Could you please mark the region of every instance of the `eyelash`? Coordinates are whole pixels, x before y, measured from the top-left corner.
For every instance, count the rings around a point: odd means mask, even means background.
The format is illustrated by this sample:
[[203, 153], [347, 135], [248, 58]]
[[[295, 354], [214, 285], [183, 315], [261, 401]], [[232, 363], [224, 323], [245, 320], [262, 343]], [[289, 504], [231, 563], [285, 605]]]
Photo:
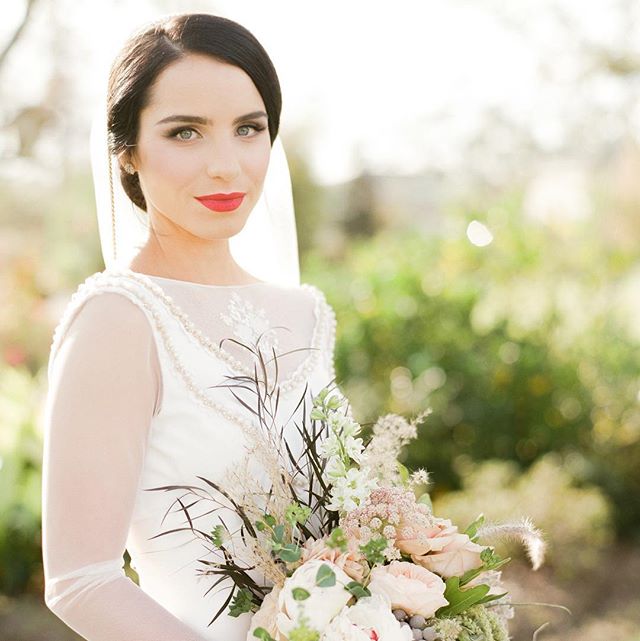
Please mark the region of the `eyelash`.
[[[171, 130], [167, 135], [168, 138], [172, 139], [176, 137], [180, 132], [189, 130], [197, 132], [195, 128], [189, 127], [184, 127]], [[266, 125], [248, 124], [240, 125], [239, 129], [240, 127], [249, 127], [253, 128], [256, 134], [266, 129]], [[188, 142], [192, 139], [178, 139], [184, 142]], [[247, 138], [252, 136], [240, 136]]]

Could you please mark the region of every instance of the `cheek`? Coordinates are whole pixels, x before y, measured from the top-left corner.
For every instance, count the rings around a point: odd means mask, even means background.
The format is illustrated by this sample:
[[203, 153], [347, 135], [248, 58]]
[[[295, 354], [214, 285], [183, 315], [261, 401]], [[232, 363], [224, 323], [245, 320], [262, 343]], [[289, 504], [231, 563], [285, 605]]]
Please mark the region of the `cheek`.
[[193, 177], [194, 172], [197, 171], [198, 162], [194, 154], [185, 153], [185, 151], [173, 146], [165, 141], [160, 142], [152, 142], [146, 146], [147, 153], [144, 162], [148, 181], [161, 188], [172, 187], [189, 182]]
[[248, 158], [245, 163], [245, 172], [250, 179], [255, 184], [260, 184], [263, 182], [267, 172], [269, 163], [271, 148], [269, 144], [266, 144]]

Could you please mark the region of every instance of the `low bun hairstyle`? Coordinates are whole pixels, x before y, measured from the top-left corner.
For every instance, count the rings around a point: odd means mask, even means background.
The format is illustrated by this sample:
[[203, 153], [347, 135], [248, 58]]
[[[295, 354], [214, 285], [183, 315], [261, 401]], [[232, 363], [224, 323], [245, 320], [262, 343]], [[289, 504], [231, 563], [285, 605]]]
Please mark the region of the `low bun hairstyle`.
[[[162, 70], [174, 62], [192, 53], [205, 54], [243, 69], [254, 83], [263, 100], [268, 116], [268, 126], [272, 146], [278, 133], [282, 103], [279, 81], [271, 60], [259, 41], [244, 27], [232, 20], [207, 13], [187, 13], [169, 16], [153, 22], [135, 33], [128, 39], [111, 66], [108, 83], [107, 120], [109, 154], [117, 155], [137, 144], [141, 111], [149, 104], [151, 87]], [[120, 165], [120, 181], [126, 193], [136, 206], [146, 212], [146, 204], [137, 173], [129, 174]]]

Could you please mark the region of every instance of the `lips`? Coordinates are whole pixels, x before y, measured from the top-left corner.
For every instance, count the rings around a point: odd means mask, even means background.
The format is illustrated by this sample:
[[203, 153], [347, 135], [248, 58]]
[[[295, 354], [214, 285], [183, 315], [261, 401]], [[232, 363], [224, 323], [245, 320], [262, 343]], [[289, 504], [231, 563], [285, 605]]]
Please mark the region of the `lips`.
[[230, 200], [240, 198], [244, 196], [244, 192], [233, 192], [229, 193], [219, 193], [195, 197], [199, 200]]
[[198, 200], [206, 207], [211, 210], [222, 212], [231, 211], [238, 208], [242, 202], [245, 194], [242, 192], [232, 192], [230, 193], [220, 193], [197, 197], [195, 198]]

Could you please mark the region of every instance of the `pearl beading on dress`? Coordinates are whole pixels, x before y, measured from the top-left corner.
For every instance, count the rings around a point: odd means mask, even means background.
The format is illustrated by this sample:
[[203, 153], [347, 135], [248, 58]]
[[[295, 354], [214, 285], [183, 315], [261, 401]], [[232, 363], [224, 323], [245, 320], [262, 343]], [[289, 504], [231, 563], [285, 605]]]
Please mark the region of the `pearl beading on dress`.
[[[238, 425], [253, 439], [256, 435], [256, 425], [222, 404], [215, 402], [196, 385], [180, 358], [156, 309], [141, 296], [123, 276], [131, 278], [133, 273], [126, 270], [105, 270], [89, 277], [81, 284], [71, 297], [64, 314], [54, 331], [50, 354], [50, 361], [54, 358], [69, 323], [84, 300], [94, 293], [101, 293], [107, 291], [123, 291], [135, 303], [144, 307], [153, 319], [155, 327], [162, 339], [164, 347], [175, 369], [190, 392], [205, 406], [215, 411]], [[324, 302], [325, 317], [330, 342], [328, 354], [332, 355], [335, 338], [336, 318], [333, 310], [326, 301], [322, 292], [314, 286], [306, 284], [300, 286], [311, 288], [316, 300], [316, 323], [313, 342], [317, 343], [324, 338], [325, 333], [319, 330], [321, 323], [320, 309]], [[312, 351], [310, 356], [306, 360], [286, 382], [286, 390], [291, 390], [306, 381], [307, 373], [311, 372], [320, 351]], [[133, 279], [161, 297], [173, 313], [182, 314], [183, 318], [193, 327], [192, 323], [161, 287], [152, 282], [148, 283], [134, 275]], [[333, 360], [329, 355], [329, 364], [330, 380], [336, 377]], [[209, 342], [216, 350], [221, 351], [213, 343]], [[284, 385], [280, 384], [282, 393]], [[237, 360], [230, 357], [232, 362]]]
[[149, 313], [153, 319], [154, 325], [162, 339], [164, 348], [171, 359], [173, 365], [188, 389], [202, 404], [220, 414], [241, 427], [250, 439], [255, 439], [258, 433], [254, 423], [210, 398], [196, 385], [179, 357], [157, 311], [146, 300], [142, 299], [131, 285], [116, 279], [105, 277], [100, 278], [100, 285], [97, 284], [99, 274], [86, 279], [72, 296], [69, 304], [63, 317], [55, 330], [51, 350], [51, 360], [54, 356], [63, 338], [63, 329], [67, 326], [73, 315], [82, 302], [91, 295], [112, 291], [123, 293], [135, 303], [144, 307]]
[[[306, 283], [301, 283], [300, 287], [311, 292], [314, 298], [314, 313], [316, 320], [312, 333], [310, 354], [296, 369], [289, 378], [280, 381], [279, 385], [281, 393], [286, 393], [296, 388], [310, 376], [316, 366], [323, 345], [333, 346], [335, 339], [336, 319], [332, 309], [328, 304], [322, 291], [313, 285]], [[195, 326], [188, 316], [171, 297], [156, 283], [144, 275], [124, 268], [106, 270], [92, 276], [88, 280], [102, 276], [122, 276], [132, 279], [160, 298], [190, 336], [205, 349], [226, 363], [234, 373], [252, 376], [254, 372], [253, 367], [247, 366], [219, 347], [204, 334], [200, 329]]]

